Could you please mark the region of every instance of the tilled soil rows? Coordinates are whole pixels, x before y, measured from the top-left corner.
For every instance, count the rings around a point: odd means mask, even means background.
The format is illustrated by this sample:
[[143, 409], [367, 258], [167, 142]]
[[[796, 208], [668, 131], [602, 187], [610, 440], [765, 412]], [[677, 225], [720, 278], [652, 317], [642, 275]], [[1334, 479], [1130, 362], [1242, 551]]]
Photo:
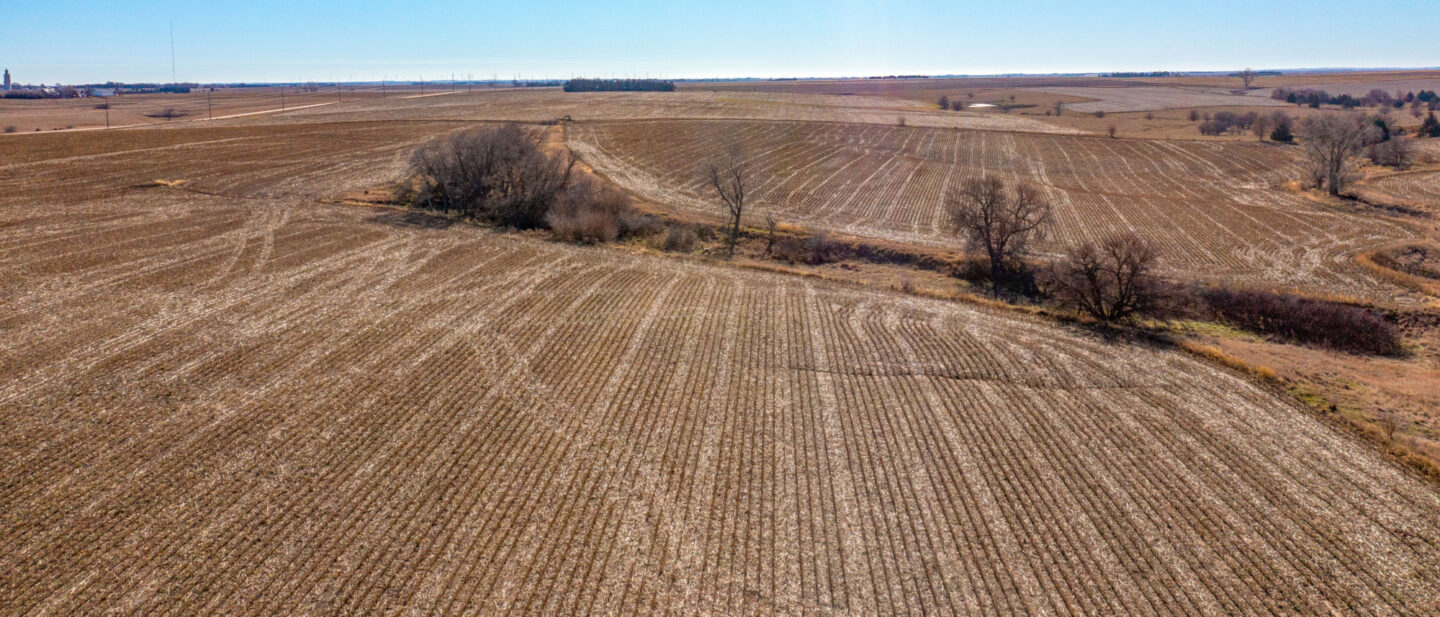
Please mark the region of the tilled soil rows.
[[[89, 184], [50, 197], [37, 188], [0, 206], [0, 615], [536, 614], [1426, 615], [1440, 611], [1440, 495], [1430, 486], [1276, 395], [1179, 353], [1114, 342], [1008, 313], [691, 262], [558, 245], [394, 211], [317, 204], [315, 196], [363, 184], [396, 164], [397, 144], [446, 128], [399, 126], [383, 139], [356, 127], [272, 134], [264, 145], [204, 138], [136, 156], [67, 154], [6, 177], [7, 186], [44, 187], [47, 174]], [[134, 186], [158, 170], [202, 188]]]
[[967, 179], [993, 173], [1010, 182], [1032, 182], [1054, 205], [1054, 224], [1042, 250], [1054, 256], [1078, 241], [1099, 239], [1110, 233], [1129, 231], [1155, 242], [1170, 273], [1186, 278], [1245, 283], [1384, 299], [1395, 291], [1353, 262], [1353, 254], [1385, 242], [1414, 236], [1417, 232], [1408, 220], [1320, 204], [1280, 187], [1300, 175], [1299, 158], [1291, 149], [1271, 144], [1121, 140], [1094, 137], [813, 123], [657, 121], [578, 124], [567, 128], [568, 143], [594, 167], [647, 199], [689, 212], [714, 214], [720, 211], [697, 172], [702, 162], [737, 142], [751, 155], [763, 181], [751, 191], [757, 226], [761, 212], [772, 212], [783, 222], [902, 242], [958, 247], [958, 241], [947, 228], [943, 205], [946, 192]]

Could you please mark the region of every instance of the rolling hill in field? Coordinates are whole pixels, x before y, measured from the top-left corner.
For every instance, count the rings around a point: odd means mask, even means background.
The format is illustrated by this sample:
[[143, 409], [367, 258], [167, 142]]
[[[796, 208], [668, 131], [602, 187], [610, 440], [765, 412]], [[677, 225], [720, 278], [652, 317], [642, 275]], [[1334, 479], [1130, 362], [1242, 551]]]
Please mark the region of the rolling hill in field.
[[[392, 209], [331, 205], [321, 200], [394, 177], [415, 143], [463, 123], [404, 121], [263, 126], [39, 136], [0, 145], [8, 163], [0, 186], [0, 614], [655, 614], [1430, 614], [1440, 608], [1440, 498], [1431, 486], [1272, 391], [1178, 352], [1118, 342], [1014, 313], [696, 262], [561, 245]], [[1111, 165], [1135, 192], [1144, 173], [1198, 203], [1215, 194], [1166, 172], [1187, 166], [1215, 182], [1259, 182], [1219, 151], [1097, 141], [1028, 143], [1015, 136], [744, 124], [735, 131], [795, 130], [795, 145], [776, 144], [774, 159], [869, 168], [866, 182], [904, 196], [944, 184], [925, 161], [966, 151], [1011, 152], [1018, 174], [1048, 173], [1055, 193], [1102, 202], [1097, 178], [1055, 168], [1066, 155]], [[1255, 234], [1282, 221], [1320, 234], [1282, 207], [1229, 201], [1227, 231]], [[859, 209], [860, 199], [831, 213], [886, 229], [906, 218]], [[877, 163], [865, 155], [881, 145], [908, 154]], [[577, 137], [578, 143], [608, 143], [605, 124]], [[1078, 231], [1099, 203], [1066, 215]], [[921, 214], [911, 233], [926, 234], [933, 218]], [[1173, 243], [1198, 226], [1181, 217]], [[698, 123], [696, 135], [715, 135], [718, 124]]]
[[738, 143], [749, 152], [764, 180], [751, 192], [757, 207], [793, 224], [902, 242], [958, 247], [960, 243], [947, 228], [943, 196], [966, 179], [988, 174], [1038, 185], [1054, 206], [1055, 225], [1043, 250], [1059, 254], [1070, 244], [1131, 230], [1157, 244], [1167, 267], [1180, 277], [1302, 288], [1367, 297], [1387, 297], [1391, 290], [1350, 260], [1362, 248], [1415, 234], [1408, 221], [1319, 204], [1280, 186], [1301, 173], [1294, 150], [1271, 144], [1110, 139], [1098, 137], [811, 123], [654, 121], [587, 123], [567, 127], [567, 140], [593, 167], [649, 200], [694, 213], [714, 213], [715, 207], [697, 171], [703, 161]]

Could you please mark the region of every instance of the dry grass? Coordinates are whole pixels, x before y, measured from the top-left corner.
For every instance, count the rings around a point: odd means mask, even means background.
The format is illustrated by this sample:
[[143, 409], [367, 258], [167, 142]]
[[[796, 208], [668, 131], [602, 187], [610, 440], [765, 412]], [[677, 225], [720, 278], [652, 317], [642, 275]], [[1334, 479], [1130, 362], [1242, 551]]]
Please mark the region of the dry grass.
[[1282, 383], [1277, 373], [1271, 368], [1261, 365], [1254, 365], [1227, 353], [1218, 347], [1201, 343], [1188, 339], [1180, 339], [1177, 343], [1178, 347], [1197, 356], [1223, 366], [1240, 372], [1270, 384], [1278, 385]]
[[[1239, 339], [1230, 337], [1210, 338], [1204, 343], [1188, 342], [1188, 346], [1207, 347], [1218, 352], [1214, 359], [1244, 372], [1252, 372], [1263, 366], [1323, 416], [1335, 421], [1377, 443], [1395, 457], [1425, 474], [1440, 479], [1440, 400], [1433, 385], [1440, 382], [1440, 358], [1435, 355], [1438, 332], [1432, 330], [1421, 337], [1421, 351], [1413, 357], [1401, 359], [1364, 357], [1311, 348]], [[1389, 435], [1378, 425], [1377, 419], [1390, 414], [1401, 422], [1398, 432]]]
[[1433, 296], [1440, 297], [1440, 281], [1400, 271], [1384, 265], [1388, 260], [1381, 257], [1380, 252], [1386, 249], [1384, 249], [1358, 254], [1355, 261], [1368, 269], [1377, 276], [1394, 284], [1417, 292]]

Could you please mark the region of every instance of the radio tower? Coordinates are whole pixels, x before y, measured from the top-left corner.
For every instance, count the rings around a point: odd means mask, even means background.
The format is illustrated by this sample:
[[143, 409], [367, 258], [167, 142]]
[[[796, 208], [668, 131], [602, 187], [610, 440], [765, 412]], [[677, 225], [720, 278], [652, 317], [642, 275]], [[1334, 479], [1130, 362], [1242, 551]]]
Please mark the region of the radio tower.
[[177, 83], [176, 75], [175, 52], [173, 34], [173, 20], [170, 23], [170, 44], [172, 55], [172, 84]]

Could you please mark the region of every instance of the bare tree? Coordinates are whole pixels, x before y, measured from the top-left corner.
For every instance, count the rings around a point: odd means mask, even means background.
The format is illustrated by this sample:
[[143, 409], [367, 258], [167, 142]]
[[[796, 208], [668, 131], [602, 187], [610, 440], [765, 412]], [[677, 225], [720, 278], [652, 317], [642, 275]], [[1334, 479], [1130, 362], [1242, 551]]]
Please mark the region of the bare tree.
[[1257, 115], [1254, 118], [1250, 125], [1250, 129], [1259, 141], [1264, 141], [1266, 137], [1269, 133], [1272, 127], [1272, 117], [1268, 115]]
[[1003, 180], [993, 175], [968, 180], [946, 193], [945, 207], [953, 231], [966, 239], [972, 249], [983, 251], [988, 258], [991, 272], [992, 293], [998, 295], [1007, 274], [1023, 269], [1023, 258], [1028, 252], [1030, 243], [1041, 236], [1050, 217], [1050, 205], [1033, 185], [1019, 184], [1008, 190]]
[[767, 236], [765, 252], [765, 256], [768, 257], [772, 255], [778, 224], [778, 220], [774, 217], [773, 213], [767, 212], [765, 217], [767, 232]]
[[1258, 76], [1257, 72], [1248, 67], [1238, 72], [1238, 75], [1241, 79], [1246, 90], [1250, 89], [1252, 83]]
[[1052, 106], [1054, 111], [1054, 115], [1059, 116], [1063, 115], [1064, 104], [1063, 101], [1056, 101]]
[[1399, 169], [1407, 168], [1414, 159], [1411, 139], [1395, 136], [1370, 147], [1369, 155], [1373, 163]]
[[1367, 128], [1355, 118], [1336, 114], [1308, 117], [1301, 125], [1300, 134], [1309, 164], [1312, 179], [1322, 179], [1330, 195], [1339, 195], [1353, 177], [1357, 161], [1366, 143]]
[[715, 191], [725, 209], [728, 216], [728, 255], [732, 258], [740, 232], [740, 227], [747, 197], [747, 191], [755, 183], [754, 170], [743, 149], [739, 144], [732, 144], [722, 156], [704, 162], [702, 169], [702, 177]]
[[1109, 236], [1098, 244], [1087, 242], [1073, 248], [1064, 260], [1051, 268], [1050, 283], [1056, 296], [1066, 305], [1086, 313], [1103, 323], [1112, 323], [1128, 319], [1137, 314], [1151, 312], [1159, 306], [1161, 295], [1160, 283], [1154, 272], [1158, 254], [1151, 244], [1131, 233]]
[[949, 97], [943, 94], [938, 101], [938, 107], [942, 110], [948, 111], [950, 107]]

